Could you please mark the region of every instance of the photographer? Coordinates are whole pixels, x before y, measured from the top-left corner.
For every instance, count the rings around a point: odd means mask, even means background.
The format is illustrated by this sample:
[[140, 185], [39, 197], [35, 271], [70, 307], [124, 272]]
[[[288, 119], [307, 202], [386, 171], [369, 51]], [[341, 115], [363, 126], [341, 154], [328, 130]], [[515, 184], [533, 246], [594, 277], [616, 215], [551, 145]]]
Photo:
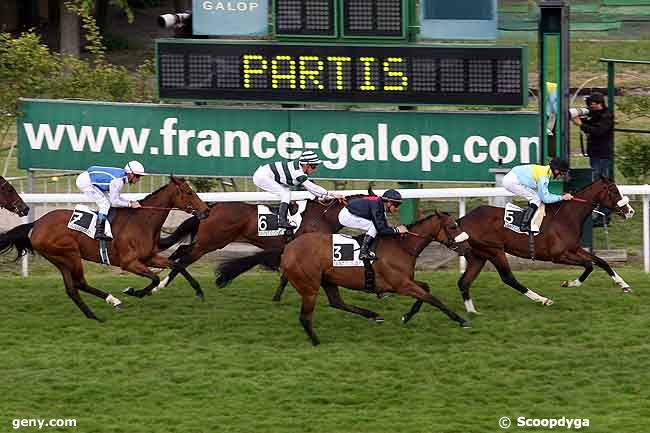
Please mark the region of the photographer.
[[[590, 159], [590, 165], [593, 170], [593, 180], [599, 179], [602, 176], [611, 177], [610, 169], [613, 157], [613, 132], [614, 126], [613, 115], [605, 104], [605, 99], [603, 94], [596, 92], [589, 95], [586, 99], [586, 104], [589, 112], [584, 116], [576, 116], [571, 118], [572, 122], [580, 127], [581, 131], [585, 133], [587, 137], [587, 154]], [[609, 212], [606, 208], [604, 211], [609, 222]], [[602, 225], [602, 221], [597, 220], [594, 225]]]

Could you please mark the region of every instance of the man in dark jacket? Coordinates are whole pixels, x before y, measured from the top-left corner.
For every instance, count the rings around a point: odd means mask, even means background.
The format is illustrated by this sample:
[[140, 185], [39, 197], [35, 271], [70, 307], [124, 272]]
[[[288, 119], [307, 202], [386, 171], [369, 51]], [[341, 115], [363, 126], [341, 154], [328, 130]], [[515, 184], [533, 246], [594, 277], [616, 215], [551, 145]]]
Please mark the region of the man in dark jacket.
[[[587, 153], [590, 159], [590, 165], [593, 170], [593, 180], [599, 179], [602, 176], [611, 177], [611, 165], [613, 157], [613, 138], [614, 122], [613, 115], [605, 104], [605, 99], [603, 94], [596, 92], [586, 98], [586, 103], [590, 113], [585, 117], [576, 117], [571, 119], [587, 135]], [[607, 216], [609, 214], [608, 210], [604, 210]]]
[[381, 197], [377, 196], [369, 196], [351, 200], [348, 204], [339, 214], [339, 222], [346, 227], [361, 229], [366, 231], [360, 250], [359, 259], [364, 260], [377, 260], [376, 255], [370, 249], [373, 240], [376, 235], [390, 235], [406, 233], [408, 229], [404, 226], [392, 227], [387, 223], [385, 212], [393, 213], [397, 211], [402, 201], [401, 193], [393, 189], [389, 189]]

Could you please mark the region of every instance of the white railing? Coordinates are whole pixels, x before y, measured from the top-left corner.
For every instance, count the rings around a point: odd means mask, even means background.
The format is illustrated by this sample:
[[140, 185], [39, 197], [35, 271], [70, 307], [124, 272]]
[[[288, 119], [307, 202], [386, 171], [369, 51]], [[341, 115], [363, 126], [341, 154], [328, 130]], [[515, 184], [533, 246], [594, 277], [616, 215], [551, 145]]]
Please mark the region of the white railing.
[[[463, 217], [466, 213], [466, 198], [485, 198], [508, 197], [513, 196], [502, 187], [489, 187], [487, 188], [458, 188], [424, 189], [400, 189], [403, 198], [443, 199], [456, 199], [458, 203], [458, 215]], [[650, 272], [650, 212], [649, 208], [650, 194], [650, 185], [633, 185], [625, 186], [619, 185], [619, 189], [622, 194], [630, 196], [641, 196], [643, 211], [643, 248], [644, 268], [645, 272]], [[258, 201], [277, 201], [277, 197], [271, 193], [261, 192], [220, 192], [218, 193], [198, 193], [202, 200], [209, 202]], [[29, 204], [72, 203], [84, 203], [89, 202], [84, 194], [20, 194], [24, 201]], [[311, 194], [305, 191], [292, 192], [292, 198], [298, 200], [302, 199], [313, 198]], [[366, 194], [368, 190], [347, 190], [335, 192], [343, 195]], [[141, 199], [147, 195], [139, 193], [135, 194], [124, 194], [125, 198], [129, 200]], [[23, 260], [23, 275], [27, 274], [27, 255]], [[376, 193], [380, 194], [386, 190], [376, 189]], [[464, 269], [464, 259], [461, 259], [461, 269]], [[28, 222], [28, 217], [24, 217], [22, 222]]]

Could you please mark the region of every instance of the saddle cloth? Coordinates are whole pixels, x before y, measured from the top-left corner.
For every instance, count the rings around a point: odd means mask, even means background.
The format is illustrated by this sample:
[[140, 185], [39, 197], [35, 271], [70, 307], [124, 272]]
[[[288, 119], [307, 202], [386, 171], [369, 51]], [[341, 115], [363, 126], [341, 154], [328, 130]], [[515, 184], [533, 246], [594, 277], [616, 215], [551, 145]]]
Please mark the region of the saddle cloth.
[[[265, 205], [257, 205], [258, 217], [257, 216], [258, 229], [258, 236], [262, 237], [273, 236], [281, 236], [285, 234], [286, 229], [280, 228], [278, 226], [278, 220], [277, 209], [272, 209]], [[294, 223], [297, 227], [293, 230], [298, 230], [302, 221], [302, 214], [306, 208], [307, 202], [306, 200], [296, 201], [297, 209], [292, 215], [289, 211], [288, 220]]]
[[335, 267], [363, 267], [364, 265], [363, 261], [359, 259], [360, 246], [357, 240], [353, 237], [341, 234], [332, 234], [332, 265]]
[[[508, 203], [504, 211], [504, 227], [517, 233], [523, 233], [527, 234], [527, 232], [522, 231], [520, 227], [521, 225], [524, 209], [511, 203]], [[531, 220], [531, 231], [535, 234], [539, 234], [541, 225], [545, 216], [545, 206], [542, 202]]]
[[[94, 238], [96, 230], [97, 213], [84, 204], [75, 205], [75, 208], [69, 221], [67, 227], [85, 234], [91, 238]], [[105, 234], [112, 237], [111, 227], [107, 218], [105, 225]]]

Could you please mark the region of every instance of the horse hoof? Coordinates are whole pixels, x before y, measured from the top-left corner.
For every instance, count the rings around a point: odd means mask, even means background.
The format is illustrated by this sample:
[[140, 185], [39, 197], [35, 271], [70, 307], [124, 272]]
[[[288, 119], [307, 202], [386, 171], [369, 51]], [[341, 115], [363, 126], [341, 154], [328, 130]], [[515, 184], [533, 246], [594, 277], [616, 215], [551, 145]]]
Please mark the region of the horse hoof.
[[132, 287], [126, 287], [122, 292], [130, 296], [136, 296], [135, 289]]
[[622, 292], [625, 293], [632, 293], [632, 288], [630, 287], [624, 287], [626, 288], [622, 288]]
[[197, 294], [195, 295], [196, 299], [200, 301], [204, 301], [205, 299], [204, 293], [201, 291], [195, 293]]
[[378, 316], [374, 318], [374, 321], [377, 323], [382, 323], [386, 320], [381, 316]]
[[123, 309], [123, 305], [121, 302], [120, 304], [114, 305], [114, 308], [116, 312], [121, 312]]
[[563, 280], [561, 283], [561, 287], [569, 287], [569, 283], [568, 280]]
[[281, 297], [277, 296], [273, 296], [272, 301], [275, 302], [279, 302], [281, 301]]
[[547, 299], [543, 301], [543, 306], [550, 306], [554, 304], [554, 301], [552, 299], [548, 298]]
[[472, 328], [472, 326], [470, 322], [468, 321], [464, 321], [460, 323], [460, 325], [463, 329], [467, 329]]
[[412, 317], [408, 315], [403, 315], [401, 319], [403, 324], [406, 324], [410, 321]]

